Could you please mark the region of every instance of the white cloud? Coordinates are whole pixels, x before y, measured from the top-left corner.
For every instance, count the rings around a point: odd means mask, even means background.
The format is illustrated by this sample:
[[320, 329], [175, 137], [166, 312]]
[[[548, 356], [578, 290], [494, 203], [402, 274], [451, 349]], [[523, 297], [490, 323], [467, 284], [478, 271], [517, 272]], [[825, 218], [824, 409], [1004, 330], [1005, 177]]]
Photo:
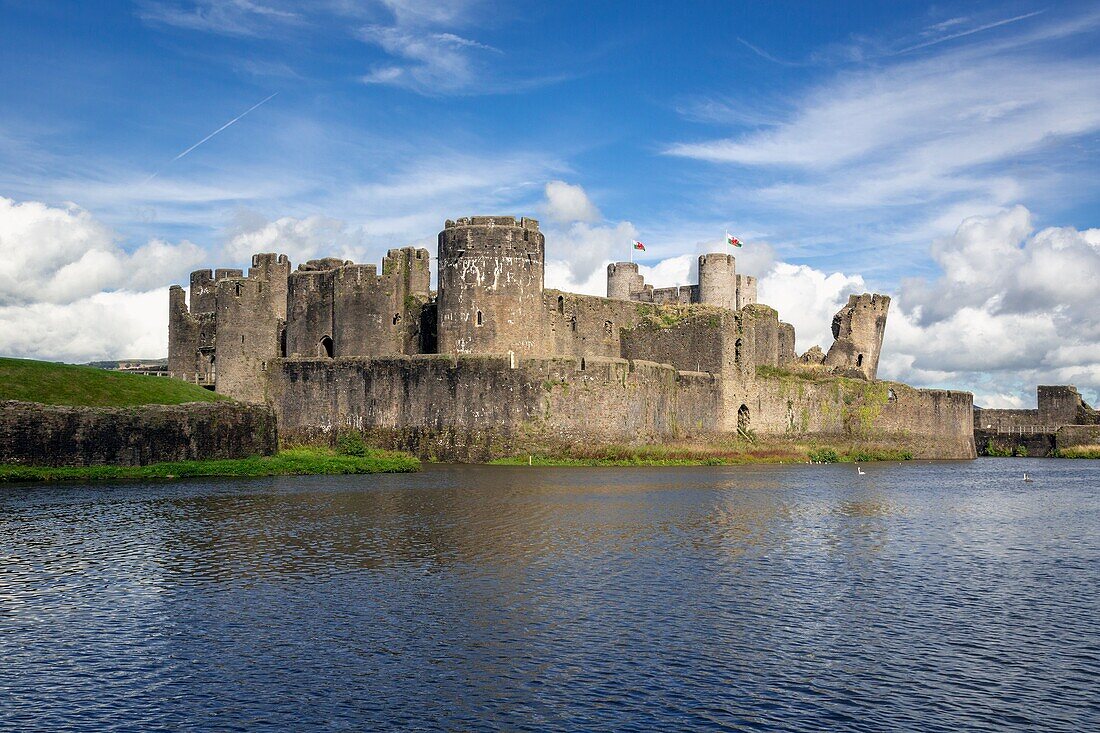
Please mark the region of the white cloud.
[[544, 190], [546, 202], [543, 208], [544, 213], [551, 221], [564, 224], [576, 222], [585, 222], [589, 223], [601, 220], [601, 214], [581, 186], [555, 180], [547, 183]]
[[34, 201], [18, 203], [0, 196], [0, 354], [56, 360], [85, 361], [96, 359], [134, 357], [151, 358], [165, 355], [167, 340], [167, 286], [204, 261], [204, 250], [186, 241], [175, 245], [156, 238], [128, 253], [118, 244], [114, 233], [79, 206], [53, 207]]
[[124, 251], [116, 241], [114, 233], [85, 210], [73, 204], [60, 208], [33, 201], [20, 203], [0, 196], [0, 305], [19, 305], [40, 302], [59, 304], [69, 303], [105, 290], [146, 287], [167, 282], [203, 260], [203, 249], [187, 241], [176, 244], [153, 240], [131, 252]]
[[803, 265], [796, 265], [782, 262], [776, 264], [773, 270], [758, 282], [758, 301], [778, 309], [780, 319], [795, 325], [797, 350], [801, 353], [816, 344], [826, 351], [832, 342], [831, 325], [832, 317], [847, 301], [850, 294], [867, 292], [867, 287], [862, 277], [835, 272], [828, 273]]
[[[611, 260], [613, 252], [628, 251], [630, 241], [638, 236], [635, 226], [628, 221], [607, 225], [592, 225], [577, 221], [565, 230], [547, 232], [546, 236], [552, 243], [550, 259], [565, 263], [568, 281], [557, 287], [584, 287], [589, 289], [579, 291], [597, 294], [606, 291], [606, 265]], [[595, 287], [600, 280], [603, 272], [603, 287]]]
[[881, 372], [886, 376], [924, 383], [962, 384], [985, 396], [1031, 394], [1038, 383], [1073, 383], [1082, 389], [1100, 389], [1100, 286], [1100, 231], [1052, 227], [1034, 233], [1029, 210], [1019, 206], [988, 216], [967, 218], [952, 236], [935, 241], [931, 254], [944, 273], [934, 281], [912, 280], [904, 282], [890, 317]]
[[43, 302], [0, 307], [0, 353], [23, 357], [74, 362], [126, 358], [161, 358], [167, 354], [168, 302], [167, 287], [144, 292], [119, 291], [99, 293], [63, 304]]
[[300, 263], [313, 258], [332, 257], [361, 261], [365, 254], [365, 236], [362, 229], [353, 227], [341, 220], [316, 215], [303, 218], [284, 217], [268, 222], [246, 212], [239, 212], [225, 247], [225, 257], [232, 262], [247, 262], [253, 254], [263, 252], [275, 252], [288, 255], [293, 263]]

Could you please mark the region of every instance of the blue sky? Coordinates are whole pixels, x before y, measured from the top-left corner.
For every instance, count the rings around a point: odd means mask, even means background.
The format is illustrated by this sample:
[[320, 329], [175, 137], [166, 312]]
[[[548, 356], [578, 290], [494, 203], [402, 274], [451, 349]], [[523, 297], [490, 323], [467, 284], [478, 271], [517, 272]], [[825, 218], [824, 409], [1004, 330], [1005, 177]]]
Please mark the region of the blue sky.
[[[27, 254], [0, 254], [0, 287], [10, 325], [22, 318], [56, 318], [58, 338], [35, 343], [0, 333], [0, 350], [54, 358], [126, 356], [121, 349], [157, 349], [159, 321], [136, 322], [96, 335], [65, 330], [81, 303], [119, 304], [184, 277], [193, 266], [244, 263], [250, 249], [279, 248], [295, 257], [335, 253], [375, 262], [388, 247], [432, 242], [444, 218], [488, 212], [540, 216], [548, 233], [548, 280], [559, 286], [598, 292], [605, 261], [625, 257], [630, 237], [646, 240], [650, 278], [662, 285], [689, 279], [693, 254], [718, 247], [725, 228], [749, 242], [739, 259], [800, 333], [800, 349], [827, 338], [828, 318], [849, 289], [871, 289], [896, 295], [890, 330], [897, 359], [883, 363], [890, 377], [974, 389], [989, 405], [1025, 402], [1034, 379], [1075, 380], [1085, 390], [1100, 387], [1100, 324], [1083, 303], [1100, 293], [1086, 281], [1062, 299], [1058, 283], [1092, 276], [1098, 249], [1096, 165], [1100, 119], [1099, 14], [1090, 3], [721, 3], [499, 3], [468, 0], [288, 3], [277, 0], [82, 2], [0, 0], [0, 61], [8, 71], [0, 93], [0, 197], [9, 200], [7, 229], [0, 217], [0, 245], [47, 253], [37, 266]], [[1035, 264], [1051, 271], [1037, 296], [1015, 269]], [[981, 348], [962, 359], [942, 331], [962, 332]], [[268, 101], [176, 161], [176, 156], [271, 94]], [[982, 253], [1003, 251], [1005, 256], [974, 269]], [[97, 288], [68, 286], [89, 271]]]

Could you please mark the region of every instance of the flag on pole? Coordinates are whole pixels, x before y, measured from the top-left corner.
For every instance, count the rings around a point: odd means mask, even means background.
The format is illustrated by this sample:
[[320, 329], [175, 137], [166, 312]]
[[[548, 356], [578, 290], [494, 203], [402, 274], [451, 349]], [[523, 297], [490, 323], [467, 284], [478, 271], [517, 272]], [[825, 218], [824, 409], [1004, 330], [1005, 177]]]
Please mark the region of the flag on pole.
[[645, 245], [641, 242], [636, 240], [632, 240], [633, 249], [636, 250], [645, 251]]
[[727, 231], [725, 237], [726, 235], [726, 241], [728, 245], [739, 248], [742, 247], [742, 242]]

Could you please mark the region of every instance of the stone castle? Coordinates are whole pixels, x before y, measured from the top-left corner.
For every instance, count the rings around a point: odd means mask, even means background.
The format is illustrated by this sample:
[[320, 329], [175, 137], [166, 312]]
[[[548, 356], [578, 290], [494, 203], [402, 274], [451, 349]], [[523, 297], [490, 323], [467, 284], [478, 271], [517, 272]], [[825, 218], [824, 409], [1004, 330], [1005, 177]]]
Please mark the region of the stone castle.
[[696, 285], [656, 289], [646, 284], [634, 262], [608, 265], [606, 299], [544, 288], [545, 239], [534, 219], [483, 215], [447, 222], [438, 236], [438, 289], [432, 292], [429, 251], [410, 247], [388, 251], [380, 267], [335, 259], [310, 260], [293, 271], [286, 255], [256, 254], [247, 275], [237, 269], [201, 270], [191, 274], [189, 297], [179, 285], [170, 289], [169, 370], [173, 376], [207, 385], [238, 400], [272, 404], [284, 438], [309, 438], [344, 430], [358, 430], [375, 443], [444, 458], [473, 460], [560, 444], [624, 443], [730, 435], [890, 435], [911, 437], [931, 457], [972, 457], [972, 397], [967, 393], [925, 390], [875, 381], [890, 300], [886, 295], [853, 295], [831, 323], [834, 341], [826, 353], [816, 346], [800, 356], [795, 351], [795, 328], [757, 300], [756, 278], [736, 272], [736, 259], [728, 254], [700, 255]]

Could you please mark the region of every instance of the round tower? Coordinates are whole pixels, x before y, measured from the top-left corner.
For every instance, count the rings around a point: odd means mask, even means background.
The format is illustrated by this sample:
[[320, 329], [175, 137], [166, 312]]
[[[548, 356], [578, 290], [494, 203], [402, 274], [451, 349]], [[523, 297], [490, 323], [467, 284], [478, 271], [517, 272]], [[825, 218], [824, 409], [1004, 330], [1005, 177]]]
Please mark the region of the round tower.
[[610, 263], [607, 267], [607, 298], [627, 300], [631, 299], [631, 295], [644, 289], [644, 277], [638, 273], [638, 264], [631, 262]]
[[699, 282], [699, 302], [732, 310], [736, 310], [736, 260], [732, 255], [717, 253], [700, 255], [698, 264]]
[[543, 322], [544, 236], [540, 231], [537, 220], [498, 216], [480, 216], [448, 221], [438, 236], [438, 347], [439, 353], [496, 353], [539, 354], [544, 352]]

